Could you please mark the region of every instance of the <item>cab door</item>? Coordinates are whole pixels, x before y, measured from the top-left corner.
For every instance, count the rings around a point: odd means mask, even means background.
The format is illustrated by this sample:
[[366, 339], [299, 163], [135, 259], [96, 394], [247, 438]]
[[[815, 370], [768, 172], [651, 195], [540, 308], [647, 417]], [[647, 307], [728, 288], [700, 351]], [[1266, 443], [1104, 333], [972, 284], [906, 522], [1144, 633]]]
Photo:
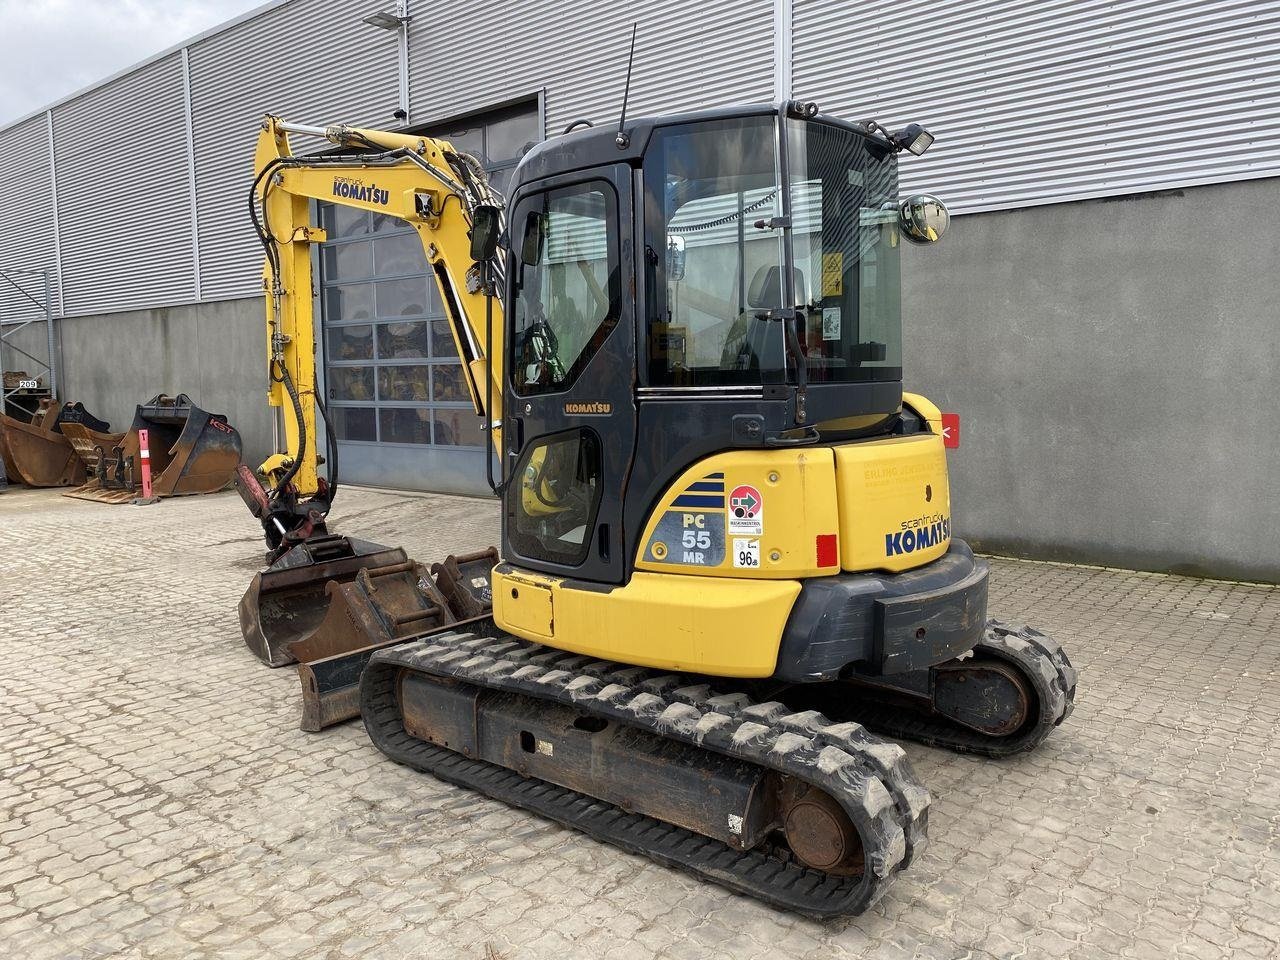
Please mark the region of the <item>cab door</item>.
[[634, 453], [636, 429], [632, 190], [629, 167], [613, 165], [523, 185], [516, 194], [508, 221], [511, 251], [508, 266], [507, 355], [503, 435], [505, 439], [504, 556], [518, 567], [603, 583], [622, 583], [631, 546], [624, 541], [622, 505]]

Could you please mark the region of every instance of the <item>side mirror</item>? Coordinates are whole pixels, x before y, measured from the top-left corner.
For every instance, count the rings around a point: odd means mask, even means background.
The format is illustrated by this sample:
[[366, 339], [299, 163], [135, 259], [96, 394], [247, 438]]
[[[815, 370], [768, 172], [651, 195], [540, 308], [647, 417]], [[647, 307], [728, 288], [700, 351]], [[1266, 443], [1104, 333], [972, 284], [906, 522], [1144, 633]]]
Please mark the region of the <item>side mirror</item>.
[[499, 208], [488, 205], [478, 205], [473, 212], [470, 256], [473, 261], [482, 262], [492, 259], [496, 253], [501, 229]]
[[679, 281], [684, 279], [686, 266], [685, 241], [683, 237], [676, 235], [670, 235], [667, 240], [666, 261], [666, 278], [670, 281]]
[[918, 244], [932, 243], [938, 241], [949, 226], [949, 212], [943, 201], [929, 194], [917, 194], [899, 202], [899, 224], [902, 234], [908, 241]]

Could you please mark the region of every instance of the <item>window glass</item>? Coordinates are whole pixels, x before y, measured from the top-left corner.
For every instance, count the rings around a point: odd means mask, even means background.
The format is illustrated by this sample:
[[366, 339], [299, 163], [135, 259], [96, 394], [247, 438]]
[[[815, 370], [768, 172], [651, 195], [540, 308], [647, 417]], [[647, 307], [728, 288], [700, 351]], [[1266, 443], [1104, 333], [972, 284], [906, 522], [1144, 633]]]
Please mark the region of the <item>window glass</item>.
[[437, 445], [460, 446], [482, 446], [484, 442], [481, 422], [472, 409], [439, 409], [433, 410], [435, 436], [434, 441]]
[[331, 322], [371, 319], [374, 315], [373, 302], [373, 286], [367, 283], [359, 284], [338, 285], [327, 287], [325, 291], [325, 318]]
[[391, 318], [401, 316], [423, 316], [429, 312], [428, 307], [436, 298], [428, 296], [429, 279], [425, 276], [400, 280], [382, 281], [375, 284], [376, 292], [377, 315], [382, 318]]
[[425, 444], [430, 443], [430, 426], [432, 411], [424, 408], [394, 408], [382, 407], [378, 412], [381, 435], [380, 439], [384, 443], [402, 443]]
[[378, 353], [380, 359], [426, 358], [428, 354], [428, 323], [424, 321], [383, 323], [378, 325]]
[[429, 367], [422, 365], [392, 365], [378, 367], [378, 400], [383, 401], [408, 401], [425, 402], [429, 401]]
[[783, 255], [781, 232], [771, 221], [782, 213], [775, 116], [763, 115], [660, 128], [652, 139], [645, 158], [647, 326], [650, 382], [655, 385], [755, 384], [783, 379], [785, 368], [783, 326], [767, 314], [782, 307]]
[[363, 235], [368, 232], [370, 215], [367, 211], [335, 204], [324, 204], [323, 211], [322, 224], [331, 240]]
[[512, 379], [519, 393], [549, 392], [569, 385], [617, 322], [620, 297], [616, 232], [616, 198], [610, 185], [598, 180], [537, 194], [520, 203], [513, 222], [517, 265], [512, 371]]
[[498, 120], [489, 125], [486, 132], [486, 163], [496, 164], [519, 159], [534, 144], [541, 139], [538, 114], [534, 112], [523, 112], [504, 119]]
[[601, 489], [601, 460], [599, 440], [593, 431], [580, 429], [554, 435], [530, 445], [520, 460], [512, 479], [519, 487], [507, 495], [515, 499], [514, 522], [511, 529], [511, 538], [518, 553], [529, 557], [576, 565], [584, 560], [590, 546]]
[[853, 130], [817, 122], [788, 121], [789, 167], [796, 274], [807, 278], [803, 297], [797, 285], [797, 297], [806, 317], [801, 339], [810, 381], [858, 381], [901, 378], [900, 244], [897, 208], [897, 162], [893, 153]]
[[421, 239], [416, 232], [392, 234], [378, 237], [374, 240], [375, 264], [379, 276], [389, 276], [423, 274], [428, 269]]
[[438, 139], [442, 139], [452, 144], [456, 150], [469, 154], [484, 162], [484, 126], [478, 124], [473, 126], [458, 127], [435, 134]]
[[328, 377], [330, 397], [334, 400], [343, 400], [370, 401], [374, 399], [374, 367], [360, 366], [351, 367], [339, 366], [330, 369]]
[[372, 442], [377, 440], [375, 420], [375, 410], [371, 408], [347, 407], [335, 407], [329, 407], [328, 412], [333, 423], [335, 434], [339, 440]]
[[329, 361], [369, 360], [373, 359], [373, 348], [372, 325], [362, 325], [330, 327], [328, 331]]
[[[438, 358], [456, 358], [458, 355], [450, 325], [448, 321], [435, 321], [431, 323], [432, 331], [432, 356]], [[495, 315], [497, 310], [495, 304]]]
[[326, 280], [337, 281], [368, 278], [373, 274], [372, 252], [370, 243], [366, 241], [326, 244], [323, 248], [323, 267]]
[[433, 384], [433, 399], [437, 401], [466, 401], [470, 399], [464, 376], [463, 367], [459, 364], [436, 364], [433, 368], [432, 378]]

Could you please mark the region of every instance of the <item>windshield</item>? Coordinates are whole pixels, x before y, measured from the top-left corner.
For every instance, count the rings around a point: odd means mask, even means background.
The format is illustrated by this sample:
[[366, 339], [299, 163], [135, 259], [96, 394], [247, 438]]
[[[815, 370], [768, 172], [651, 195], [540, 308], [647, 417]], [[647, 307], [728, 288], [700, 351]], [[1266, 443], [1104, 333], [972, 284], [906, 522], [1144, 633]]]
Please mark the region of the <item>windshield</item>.
[[[784, 322], [796, 323], [810, 382], [896, 380], [901, 378], [901, 320], [896, 158], [854, 130], [816, 121], [787, 120], [791, 258], [786, 256], [776, 114], [674, 125], [656, 130], [645, 157], [645, 264], [649, 385], [677, 387], [743, 386], [782, 381], [793, 362], [786, 349]], [[784, 303], [787, 259], [793, 263], [789, 283], [795, 302]]]
[[757, 319], [757, 314], [781, 307], [782, 234], [769, 223], [781, 215], [776, 114], [658, 128], [645, 154], [645, 262], [649, 383], [656, 386], [706, 386], [752, 384], [783, 379], [784, 365], [783, 331], [778, 323]]
[[788, 166], [797, 306], [802, 305], [805, 321], [801, 336], [810, 382], [901, 379], [900, 241], [897, 228], [897, 168], [894, 154], [854, 131], [824, 123], [788, 120]]

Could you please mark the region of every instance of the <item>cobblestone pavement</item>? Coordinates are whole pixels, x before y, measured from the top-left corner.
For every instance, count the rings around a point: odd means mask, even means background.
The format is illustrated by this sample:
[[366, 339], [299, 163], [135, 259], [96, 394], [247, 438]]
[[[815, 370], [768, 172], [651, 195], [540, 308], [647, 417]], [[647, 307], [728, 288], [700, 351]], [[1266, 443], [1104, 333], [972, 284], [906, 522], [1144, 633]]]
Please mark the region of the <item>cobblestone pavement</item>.
[[[906, 957], [1280, 957], [1280, 589], [1046, 564], [994, 562], [992, 612], [1033, 623], [1063, 639], [1082, 674], [1076, 712], [1034, 756], [997, 763], [907, 745], [912, 762], [934, 795], [928, 851], [867, 916], [822, 924], [782, 913], [392, 764], [374, 750], [357, 722], [314, 736], [298, 731], [297, 677], [261, 666], [242, 646], [234, 609], [261, 556], [253, 522], [234, 493], [141, 507], [88, 504], [43, 491], [9, 488], [0, 501], [0, 942], [14, 958], [141, 957], [673, 958]], [[403, 546], [423, 561], [496, 541], [496, 509], [483, 501], [346, 490], [334, 519], [339, 530]]]

